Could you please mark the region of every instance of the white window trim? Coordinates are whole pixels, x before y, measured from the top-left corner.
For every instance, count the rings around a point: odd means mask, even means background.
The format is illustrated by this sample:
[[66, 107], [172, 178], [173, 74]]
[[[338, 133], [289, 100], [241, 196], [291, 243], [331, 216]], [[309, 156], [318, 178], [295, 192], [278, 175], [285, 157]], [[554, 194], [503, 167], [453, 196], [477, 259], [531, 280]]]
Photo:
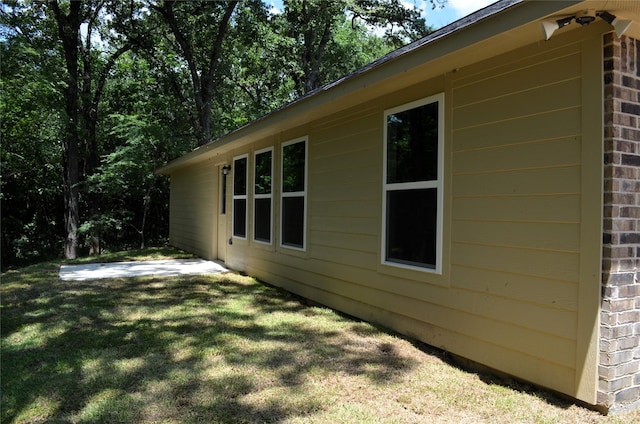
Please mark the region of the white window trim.
[[[444, 92], [389, 109], [384, 111], [383, 126], [383, 168], [382, 172], [383, 178], [382, 209], [382, 229], [381, 264], [390, 266], [420, 271], [425, 273], [442, 274], [443, 238], [443, 204], [444, 198], [443, 194], [444, 166], [444, 98]], [[386, 260], [387, 242], [387, 192], [402, 189], [423, 189], [425, 188], [436, 188], [437, 192], [436, 245], [436, 260], [435, 269], [394, 262]], [[405, 111], [435, 102], [438, 102], [438, 165], [437, 180], [387, 184], [387, 120], [389, 115]]]
[[[252, 191], [253, 195], [253, 214], [254, 218], [253, 223], [253, 241], [257, 243], [268, 245], [273, 245], [273, 229], [274, 221], [273, 223], [274, 207], [273, 203], [274, 181], [274, 147], [270, 145], [270, 147], [258, 150], [254, 152], [254, 168], [252, 185], [253, 189]], [[255, 192], [256, 174], [256, 168], [257, 160], [256, 159], [258, 155], [267, 152], [271, 152], [271, 192], [268, 194], [258, 194]], [[255, 220], [256, 214], [255, 201], [259, 199], [270, 199], [270, 211], [269, 242], [264, 242], [266, 241], [256, 239], [255, 228]]]
[[[242, 154], [244, 155], [234, 156], [232, 163], [233, 163], [232, 168], [233, 175], [231, 188], [232, 196], [231, 208], [232, 225], [231, 230], [233, 239], [247, 240], [248, 226], [248, 213], [249, 209], [248, 198], [248, 186], [249, 182], [248, 177], [250, 162], [247, 154]], [[235, 235], [234, 231], [235, 229], [235, 200], [245, 200], [245, 237]], [[245, 195], [235, 195], [235, 181], [236, 175], [235, 171], [236, 167], [236, 160], [247, 159], [247, 165], [245, 169]]]
[[[308, 136], [304, 136], [281, 144], [280, 153], [281, 157], [280, 164], [280, 181], [279, 185], [280, 191], [280, 218], [279, 216], [280, 229], [279, 246], [283, 248], [300, 251], [306, 251], [307, 243], [307, 198], [308, 176]], [[284, 192], [283, 188], [284, 176], [284, 147], [301, 142], [305, 143], [305, 158], [304, 181], [304, 191], [294, 192]], [[283, 244], [283, 234], [284, 230], [283, 221], [283, 209], [284, 198], [289, 197], [299, 197], [303, 197], [304, 212], [303, 217], [303, 240], [302, 247]]]

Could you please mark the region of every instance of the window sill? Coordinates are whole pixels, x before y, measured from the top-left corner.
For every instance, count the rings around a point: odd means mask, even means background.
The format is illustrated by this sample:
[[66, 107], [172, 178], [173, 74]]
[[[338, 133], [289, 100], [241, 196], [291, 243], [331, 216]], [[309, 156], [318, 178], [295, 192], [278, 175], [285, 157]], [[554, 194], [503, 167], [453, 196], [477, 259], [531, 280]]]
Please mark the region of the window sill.
[[378, 265], [377, 270], [380, 274], [391, 276], [438, 286], [447, 287], [451, 286], [449, 276], [445, 275], [441, 270], [412, 266], [391, 262], [383, 262]]

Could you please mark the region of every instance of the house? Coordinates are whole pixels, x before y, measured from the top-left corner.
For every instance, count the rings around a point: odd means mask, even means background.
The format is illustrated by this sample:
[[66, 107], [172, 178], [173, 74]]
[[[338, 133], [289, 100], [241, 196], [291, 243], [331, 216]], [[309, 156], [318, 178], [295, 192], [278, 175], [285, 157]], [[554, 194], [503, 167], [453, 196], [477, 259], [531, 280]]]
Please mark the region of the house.
[[640, 41], [640, 1], [533, 1], [503, 0], [456, 22], [164, 166], [157, 172], [171, 176], [170, 237], [171, 243], [338, 310], [380, 324], [483, 365], [573, 397], [609, 412], [640, 407]]

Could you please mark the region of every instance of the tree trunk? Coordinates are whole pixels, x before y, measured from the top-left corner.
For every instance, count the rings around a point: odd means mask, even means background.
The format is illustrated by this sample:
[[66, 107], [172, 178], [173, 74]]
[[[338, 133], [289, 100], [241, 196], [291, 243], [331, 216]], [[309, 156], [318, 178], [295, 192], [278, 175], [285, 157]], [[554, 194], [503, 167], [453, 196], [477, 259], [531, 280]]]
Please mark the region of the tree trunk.
[[[78, 230], [80, 217], [79, 210], [79, 192], [78, 188], [79, 182], [79, 157], [78, 140], [71, 135], [72, 130], [68, 129], [68, 137], [64, 144], [63, 163], [64, 175], [63, 182], [64, 190], [65, 226], [66, 234], [64, 254], [67, 259], [75, 259], [78, 255], [79, 240], [78, 239]], [[69, 127], [75, 124], [70, 123]]]
[[63, 143], [63, 170], [64, 204], [65, 212], [64, 217], [66, 234], [64, 251], [66, 259], [73, 259], [77, 257], [79, 244], [78, 233], [80, 218], [79, 206], [80, 160], [78, 124], [79, 112], [78, 107], [79, 103], [78, 82], [78, 42], [81, 20], [80, 10], [82, 5], [80, 1], [70, 2], [68, 15], [63, 14], [56, 0], [48, 4], [54, 14], [63, 48], [63, 52], [67, 70], [67, 84], [65, 90], [65, 110], [67, 117], [67, 121]]

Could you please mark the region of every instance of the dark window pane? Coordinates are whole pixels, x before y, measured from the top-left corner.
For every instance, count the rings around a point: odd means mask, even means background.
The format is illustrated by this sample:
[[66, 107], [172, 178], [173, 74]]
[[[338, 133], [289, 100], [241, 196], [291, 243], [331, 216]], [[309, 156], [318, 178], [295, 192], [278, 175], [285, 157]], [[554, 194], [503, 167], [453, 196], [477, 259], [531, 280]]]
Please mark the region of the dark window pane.
[[282, 204], [282, 244], [285, 245], [303, 248], [304, 234], [304, 197], [284, 197]]
[[226, 206], [227, 184], [227, 175], [223, 171], [221, 176], [222, 180], [221, 195], [220, 203], [221, 201], [221, 208], [220, 210], [221, 214], [226, 214]]
[[247, 158], [242, 158], [234, 161], [234, 168], [233, 170], [234, 174], [234, 178], [233, 185], [234, 183], [234, 188], [233, 195], [246, 195], [246, 186], [247, 164]]
[[267, 198], [265, 199], [255, 199], [254, 218], [254, 234], [255, 240], [266, 242], [271, 242], [271, 234], [270, 230], [271, 226], [271, 199]]
[[233, 199], [233, 235], [239, 237], [246, 237], [246, 199]]
[[282, 184], [283, 188], [283, 192], [299, 192], [304, 191], [305, 181], [305, 142], [294, 143], [283, 147], [283, 179]]
[[396, 183], [437, 180], [438, 144], [438, 103], [436, 102], [387, 116], [387, 183]]
[[437, 212], [437, 189], [418, 189], [416, 190], [405, 190], [391, 191], [387, 193], [387, 232], [386, 257], [387, 261], [431, 268], [435, 268], [437, 251], [436, 246]]
[[255, 160], [255, 194], [271, 194], [272, 174], [272, 151], [268, 151], [256, 155]]

